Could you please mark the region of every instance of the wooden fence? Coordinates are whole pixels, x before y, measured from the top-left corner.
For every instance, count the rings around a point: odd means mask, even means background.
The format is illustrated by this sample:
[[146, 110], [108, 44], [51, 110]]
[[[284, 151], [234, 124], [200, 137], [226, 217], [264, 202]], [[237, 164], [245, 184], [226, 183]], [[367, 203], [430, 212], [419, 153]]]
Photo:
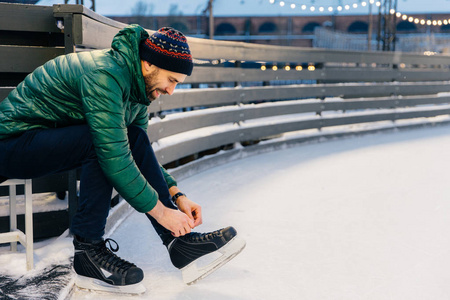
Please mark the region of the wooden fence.
[[[426, 118], [432, 122], [433, 117], [450, 115], [450, 55], [409, 54], [398, 52], [363, 52], [275, 46], [188, 38], [196, 66], [192, 75], [171, 97], [163, 96], [150, 106], [150, 112], [154, 117], [150, 123], [148, 134], [155, 147], [158, 158], [162, 164], [169, 164], [211, 149], [218, 149], [238, 143], [253, 144], [258, 141], [290, 132], [356, 124], [374, 124], [381, 121], [390, 121], [394, 128], [399, 120]], [[80, 5], [56, 5], [49, 7], [0, 3], [0, 100], [4, 98], [27, 74], [48, 60], [61, 54], [96, 49], [109, 48], [114, 35], [126, 25], [101, 16]]]

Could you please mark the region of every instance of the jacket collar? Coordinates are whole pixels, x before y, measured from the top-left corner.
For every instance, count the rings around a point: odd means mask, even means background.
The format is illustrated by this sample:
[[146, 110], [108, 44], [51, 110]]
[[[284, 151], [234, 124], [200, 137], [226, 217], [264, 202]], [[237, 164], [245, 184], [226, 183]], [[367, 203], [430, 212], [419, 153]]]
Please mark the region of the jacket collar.
[[145, 91], [145, 82], [142, 73], [141, 66], [141, 62], [139, 54], [139, 48], [140, 42], [148, 38], [149, 35], [145, 29], [138, 25], [129, 25], [121, 30], [115, 36], [111, 45], [114, 50], [119, 52], [125, 59], [132, 75], [132, 81], [131, 93], [133, 97], [137, 102], [148, 106], [151, 102], [147, 97]]

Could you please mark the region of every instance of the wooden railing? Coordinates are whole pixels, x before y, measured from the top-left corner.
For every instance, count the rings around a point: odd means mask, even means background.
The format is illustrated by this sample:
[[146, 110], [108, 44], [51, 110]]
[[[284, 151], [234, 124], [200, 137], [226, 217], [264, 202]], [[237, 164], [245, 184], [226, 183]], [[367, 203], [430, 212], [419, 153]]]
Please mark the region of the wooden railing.
[[[196, 65], [193, 72], [184, 85], [171, 96], [163, 96], [150, 106], [150, 112], [154, 117], [150, 123], [148, 134], [155, 147], [158, 158], [163, 165], [206, 151], [241, 142], [252, 144], [261, 140], [291, 132], [338, 126], [389, 121], [394, 128], [399, 120], [426, 118], [432, 122], [435, 116], [450, 115], [450, 55], [407, 54], [398, 52], [362, 52], [262, 45], [188, 38]], [[4, 98], [15, 85], [37, 66], [60, 54], [94, 49], [109, 48], [114, 35], [126, 25], [101, 16], [80, 5], [56, 5], [49, 7], [22, 5], [0, 4], [0, 99]]]

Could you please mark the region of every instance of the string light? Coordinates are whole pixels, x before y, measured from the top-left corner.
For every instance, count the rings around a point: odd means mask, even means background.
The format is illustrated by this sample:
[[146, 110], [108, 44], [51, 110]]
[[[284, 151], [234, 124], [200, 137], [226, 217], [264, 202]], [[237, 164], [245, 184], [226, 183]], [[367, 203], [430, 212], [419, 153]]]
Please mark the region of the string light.
[[[292, 67], [288, 64], [287, 64], [282, 68], [286, 71], [290, 71], [293, 70], [294, 67]], [[310, 71], [314, 71], [315, 70], [315, 66], [313, 64], [309, 64], [308, 66], [308, 70]], [[264, 71], [268, 70], [268, 67], [264, 64], [263, 63], [260, 67], [261, 70]], [[304, 68], [300, 65], [295, 66], [295, 68], [296, 71], [302, 71], [303, 69]], [[270, 68], [271, 70], [276, 71], [278, 70], [278, 66], [276, 65], [272, 65]]]
[[[295, 3], [283, 0], [282, 1], [276, 0], [269, 0], [269, 3], [272, 4], [278, 3], [283, 8], [286, 4], [290, 4], [290, 8], [293, 9], [299, 8], [302, 10], [308, 10], [312, 12], [318, 11], [321, 12], [331, 12], [336, 11], [340, 12], [344, 10], [350, 10], [351, 8], [355, 9], [361, 6], [365, 7], [369, 4], [373, 5], [374, 3], [377, 7], [381, 7], [381, 1], [377, 0], [359, 1], [352, 4], [348, 4], [343, 6], [339, 4], [337, 7], [329, 6], [328, 7], [322, 6], [318, 7], [312, 4], [308, 6], [308, 5], [303, 4], [300, 6]], [[412, 17], [397, 11], [394, 9], [392, 9], [388, 12], [392, 15], [396, 14], [395, 15], [403, 20], [416, 24], [432, 26], [450, 25], [450, 18], [446, 19], [436, 20], [430, 20]]]
[[[346, 10], [350, 10], [351, 8], [356, 9], [360, 6], [365, 7], [369, 4], [374, 4], [378, 7], [382, 5], [380, 0], [370, 0], [368, 1], [362, 1], [360, 4], [359, 1], [352, 4], [348, 4], [344, 6], [340, 5], [336, 7], [330, 6], [326, 7], [324, 6], [320, 6], [318, 7], [314, 5], [309, 5], [309, 6], [304, 4], [300, 6], [301, 10], [309, 10], [312, 12], [316, 11], [323, 12], [332, 12], [336, 10], [339, 11]], [[290, 4], [290, 8], [292, 9], [296, 9], [297, 8], [297, 4], [295, 3], [283, 0], [279, 1], [280, 0], [269, 0], [269, 3], [272, 4], [278, 3], [283, 8], [286, 4]]]
[[432, 26], [439, 26], [446, 25], [450, 24], [450, 18], [446, 19], [436, 20], [431, 20], [416, 18], [412, 16], [409, 16], [400, 12], [396, 12], [395, 10], [391, 9], [390, 13], [393, 15], [395, 14], [397, 18], [400, 18], [405, 21], [416, 24]]

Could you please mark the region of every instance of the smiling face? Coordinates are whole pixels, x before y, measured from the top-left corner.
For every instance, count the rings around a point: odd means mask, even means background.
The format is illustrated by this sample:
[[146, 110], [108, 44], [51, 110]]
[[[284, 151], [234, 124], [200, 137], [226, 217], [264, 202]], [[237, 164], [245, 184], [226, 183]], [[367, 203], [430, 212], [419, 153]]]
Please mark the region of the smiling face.
[[182, 82], [186, 79], [187, 75], [166, 70], [158, 67], [145, 61], [141, 60], [142, 69], [143, 77], [144, 77], [146, 94], [150, 101], [156, 100], [161, 94], [167, 94], [172, 95], [177, 84]]

